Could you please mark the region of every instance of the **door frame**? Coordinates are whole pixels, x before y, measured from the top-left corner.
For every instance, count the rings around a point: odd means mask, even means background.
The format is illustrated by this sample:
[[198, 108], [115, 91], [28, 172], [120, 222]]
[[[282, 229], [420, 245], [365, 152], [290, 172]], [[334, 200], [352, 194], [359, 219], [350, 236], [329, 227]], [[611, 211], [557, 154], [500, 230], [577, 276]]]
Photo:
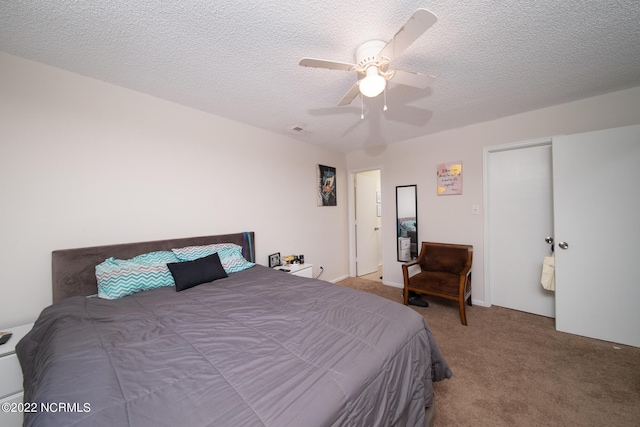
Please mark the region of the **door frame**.
[[552, 137], [547, 137], [531, 140], [484, 147], [483, 150], [483, 203], [485, 210], [483, 230], [484, 238], [483, 248], [484, 258], [484, 297], [483, 306], [491, 307], [491, 285], [490, 280], [491, 276], [490, 265], [490, 224], [491, 207], [489, 205], [489, 159], [492, 153], [507, 151], [518, 149], [524, 149], [542, 146], [552, 145]]
[[[355, 214], [355, 183], [356, 175], [359, 173], [377, 170], [380, 170], [380, 176], [381, 192], [383, 188], [382, 182], [383, 176], [383, 167], [372, 167], [362, 168], [349, 170], [348, 175], [348, 226], [349, 256], [349, 277], [356, 277], [356, 237]], [[381, 232], [381, 247], [384, 248], [384, 233]], [[381, 223], [384, 224], [384, 209], [382, 209]], [[383, 270], [384, 268], [384, 255], [383, 257]]]

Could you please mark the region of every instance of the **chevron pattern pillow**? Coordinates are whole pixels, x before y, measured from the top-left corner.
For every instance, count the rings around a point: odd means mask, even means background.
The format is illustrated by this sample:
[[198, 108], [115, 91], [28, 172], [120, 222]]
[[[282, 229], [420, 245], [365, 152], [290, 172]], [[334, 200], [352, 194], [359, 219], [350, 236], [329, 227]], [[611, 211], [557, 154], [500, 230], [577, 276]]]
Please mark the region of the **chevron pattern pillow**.
[[196, 259], [211, 255], [214, 253], [218, 253], [223, 267], [227, 274], [241, 271], [254, 266], [256, 264], [246, 260], [243, 256], [241, 246], [230, 243], [215, 244], [200, 246], [194, 246], [172, 249], [172, 252], [182, 261], [192, 261]]
[[233, 248], [229, 248], [218, 251], [222, 264], [224, 268], [227, 273], [232, 273], [242, 271], [252, 267], [256, 264], [246, 260], [242, 254], [240, 246]]
[[181, 261], [172, 251], [160, 251], [140, 255], [128, 260], [121, 260], [111, 257], [95, 267], [98, 289], [98, 296], [107, 299], [116, 299], [145, 290], [167, 286], [175, 286], [175, 281], [166, 264]]
[[211, 255], [223, 249], [238, 248], [241, 250], [241, 246], [231, 243], [218, 243], [220, 244], [215, 244], [196, 246], [190, 246], [171, 250], [181, 261], [191, 261], [207, 256]]

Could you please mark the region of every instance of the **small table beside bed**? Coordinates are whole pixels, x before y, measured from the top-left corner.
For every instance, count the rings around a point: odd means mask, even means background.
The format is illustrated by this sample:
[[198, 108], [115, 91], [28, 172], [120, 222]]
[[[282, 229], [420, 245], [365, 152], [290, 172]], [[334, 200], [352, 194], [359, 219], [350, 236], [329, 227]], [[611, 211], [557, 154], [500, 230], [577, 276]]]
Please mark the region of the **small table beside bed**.
[[[253, 263], [255, 255], [255, 234], [251, 232], [53, 251], [52, 258], [54, 304], [44, 309], [30, 332], [18, 344], [16, 349], [24, 374], [24, 399], [38, 409], [54, 402], [64, 410], [53, 411], [39, 410], [25, 414], [25, 426], [96, 425], [140, 426], [161, 425], [184, 426], [430, 426], [435, 412], [432, 383], [452, 376], [425, 319], [410, 308], [378, 296], [318, 280], [291, 275]], [[203, 276], [206, 281], [179, 291], [183, 278], [174, 273], [176, 263], [167, 263], [178, 286], [159, 286], [113, 299], [96, 278], [96, 266], [147, 254], [172, 251], [176, 254], [191, 254], [192, 259], [180, 258], [178, 267], [190, 269], [187, 279]], [[230, 268], [223, 250], [206, 256], [222, 266], [221, 277], [213, 281], [196, 270], [204, 258], [199, 249], [236, 244], [245, 259]]]

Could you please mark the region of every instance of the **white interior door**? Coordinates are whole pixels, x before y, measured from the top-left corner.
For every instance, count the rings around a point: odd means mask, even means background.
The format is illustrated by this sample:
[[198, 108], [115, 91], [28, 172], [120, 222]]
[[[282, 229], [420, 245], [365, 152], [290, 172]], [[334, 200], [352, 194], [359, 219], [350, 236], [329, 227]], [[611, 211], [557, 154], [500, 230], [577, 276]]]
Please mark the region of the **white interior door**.
[[378, 224], [376, 194], [378, 186], [379, 175], [364, 172], [356, 174], [355, 202], [356, 234], [356, 275], [360, 276], [372, 273], [378, 271], [378, 237], [379, 231]]
[[555, 317], [555, 297], [553, 292], [543, 289], [540, 282], [543, 257], [549, 255], [551, 248], [543, 239], [553, 234], [551, 144], [550, 140], [542, 143], [521, 144], [489, 152], [487, 172], [489, 248], [488, 261], [489, 269], [490, 299], [492, 304], [548, 317]]
[[[640, 311], [637, 306], [640, 301], [640, 280], [637, 267], [640, 257], [640, 215], [640, 125], [553, 138], [554, 211], [556, 254], [556, 330], [640, 347]], [[560, 248], [561, 242], [569, 244], [566, 249]]]

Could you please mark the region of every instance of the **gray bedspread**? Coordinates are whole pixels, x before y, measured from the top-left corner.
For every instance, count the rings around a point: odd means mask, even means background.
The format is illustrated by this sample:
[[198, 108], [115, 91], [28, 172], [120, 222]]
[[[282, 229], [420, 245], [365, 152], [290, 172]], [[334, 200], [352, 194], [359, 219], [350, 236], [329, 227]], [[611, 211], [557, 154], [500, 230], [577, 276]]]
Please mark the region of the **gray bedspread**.
[[44, 310], [30, 333], [16, 346], [24, 374], [25, 402], [33, 403], [34, 412], [25, 414], [25, 426], [233, 426], [423, 426], [426, 406], [433, 405], [432, 382], [452, 376], [423, 317], [403, 305], [369, 294], [318, 280], [303, 278], [257, 266], [220, 280], [177, 293], [173, 287], [150, 290], [117, 300], [71, 297]]

